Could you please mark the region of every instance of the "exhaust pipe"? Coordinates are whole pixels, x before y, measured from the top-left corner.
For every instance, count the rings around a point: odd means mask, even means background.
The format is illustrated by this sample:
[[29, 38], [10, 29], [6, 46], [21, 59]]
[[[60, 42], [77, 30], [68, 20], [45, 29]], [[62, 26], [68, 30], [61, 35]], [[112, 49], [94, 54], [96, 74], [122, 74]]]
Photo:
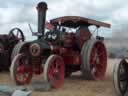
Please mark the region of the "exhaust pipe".
[[41, 3], [38, 3], [37, 7], [38, 15], [38, 31], [41, 35], [42, 33], [42, 36], [38, 36], [38, 38], [44, 37], [45, 26], [46, 16], [47, 7], [47, 3], [43, 2], [39, 2]]

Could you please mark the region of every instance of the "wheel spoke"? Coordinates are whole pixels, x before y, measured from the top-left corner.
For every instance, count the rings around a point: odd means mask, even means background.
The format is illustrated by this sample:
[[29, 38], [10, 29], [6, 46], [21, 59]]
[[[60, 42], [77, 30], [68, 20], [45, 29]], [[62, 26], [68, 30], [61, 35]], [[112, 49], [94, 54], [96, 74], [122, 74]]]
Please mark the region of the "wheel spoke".
[[100, 69], [98, 69], [96, 73], [99, 77], [100, 76], [102, 75], [102, 70]]
[[96, 67], [94, 67], [91, 69], [91, 73], [94, 75], [96, 71]]
[[128, 89], [128, 82], [121, 82], [119, 83], [120, 85], [119, 86], [121, 87], [119, 87], [122, 94], [125, 94]]
[[19, 35], [19, 31], [17, 30], [16, 36], [18, 37]]
[[94, 65], [95, 65], [96, 61], [96, 57], [97, 59], [96, 55], [96, 51], [97, 50], [93, 49], [94, 51], [92, 55], [91, 56], [91, 64]]
[[100, 52], [102, 53], [98, 54], [98, 57], [103, 56], [104, 52]]
[[55, 67], [57, 71], [59, 67], [59, 63], [57, 62], [55, 62]]
[[122, 81], [127, 81], [128, 80], [128, 76], [127, 78], [126, 74], [122, 74], [121, 76], [120, 74], [119, 80]]
[[127, 81], [126, 85], [125, 89], [126, 87], [126, 92], [128, 88], [128, 81]]
[[92, 70], [92, 72], [91, 72], [93, 76], [100, 76], [102, 74], [100, 69], [97, 69], [96, 65]]
[[100, 64], [98, 64], [96, 65], [98, 70], [102, 69], [104, 67]]

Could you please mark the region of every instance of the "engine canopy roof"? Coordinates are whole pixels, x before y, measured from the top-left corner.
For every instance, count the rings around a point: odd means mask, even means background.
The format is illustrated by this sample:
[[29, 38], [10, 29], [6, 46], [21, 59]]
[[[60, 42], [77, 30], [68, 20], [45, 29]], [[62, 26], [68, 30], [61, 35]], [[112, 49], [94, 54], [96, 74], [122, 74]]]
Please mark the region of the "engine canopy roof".
[[110, 28], [111, 26], [111, 25], [106, 23], [94, 20], [82, 17], [78, 16], [63, 16], [65, 17], [61, 17], [50, 20], [50, 23], [54, 25], [59, 25], [63, 26], [68, 27], [76, 28], [80, 26], [87, 26], [94, 25], [98, 27], [102, 27], [100, 26]]

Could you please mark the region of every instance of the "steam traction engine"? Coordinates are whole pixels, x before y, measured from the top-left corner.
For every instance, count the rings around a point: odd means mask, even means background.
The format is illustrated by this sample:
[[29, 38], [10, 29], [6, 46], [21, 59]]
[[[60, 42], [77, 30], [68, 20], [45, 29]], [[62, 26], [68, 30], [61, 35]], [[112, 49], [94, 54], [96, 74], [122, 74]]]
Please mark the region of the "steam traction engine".
[[24, 41], [25, 38], [23, 32], [18, 28], [14, 28], [8, 33], [10, 34], [4, 34], [0, 35], [0, 70], [8, 70], [11, 64], [11, 57], [12, 51], [15, 45], [19, 42]]
[[[101, 37], [97, 36], [97, 38], [93, 38], [88, 28], [90, 25], [94, 25], [98, 28], [102, 26], [105, 27], [110, 27], [110, 25], [108, 24], [85, 18], [76, 16], [66, 16], [50, 20], [50, 23], [46, 23], [45, 20], [46, 16], [47, 4], [43, 2], [42, 2], [37, 5], [38, 14], [38, 31], [36, 34], [37, 37], [38, 35], [38, 39], [30, 42], [23, 42], [16, 45], [13, 51], [17, 55], [15, 55], [11, 65], [10, 72], [11, 70], [11, 75], [15, 83], [19, 85], [29, 84], [34, 74], [38, 75], [43, 74], [44, 81], [49, 82], [49, 83], [53, 88], [57, 88], [61, 86], [64, 80], [65, 75], [66, 76], [70, 76], [71, 73], [74, 72], [81, 70], [83, 78], [85, 79], [89, 79], [98, 80], [103, 78], [105, 74], [107, 63], [107, 55], [105, 46], [103, 42], [104, 37]], [[45, 25], [48, 30], [46, 32], [45, 29]]]

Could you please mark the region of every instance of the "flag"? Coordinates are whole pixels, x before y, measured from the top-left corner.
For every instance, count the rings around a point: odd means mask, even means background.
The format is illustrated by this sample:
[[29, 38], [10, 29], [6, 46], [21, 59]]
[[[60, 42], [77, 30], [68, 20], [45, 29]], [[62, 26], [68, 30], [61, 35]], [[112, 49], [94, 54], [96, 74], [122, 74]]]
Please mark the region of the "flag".
[[46, 21], [45, 26], [48, 30], [53, 30], [55, 28], [51, 23], [47, 22]]

